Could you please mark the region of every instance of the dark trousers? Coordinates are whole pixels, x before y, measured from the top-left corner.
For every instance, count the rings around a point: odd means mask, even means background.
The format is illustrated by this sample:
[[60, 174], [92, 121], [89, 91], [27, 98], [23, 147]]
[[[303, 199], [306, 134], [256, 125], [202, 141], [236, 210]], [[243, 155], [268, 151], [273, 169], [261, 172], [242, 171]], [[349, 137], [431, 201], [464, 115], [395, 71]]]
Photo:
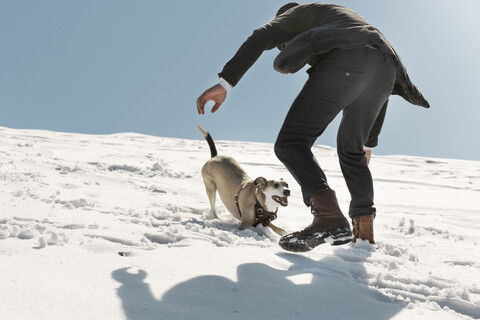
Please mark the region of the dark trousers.
[[351, 49], [336, 49], [320, 56], [319, 62], [309, 70], [309, 79], [291, 107], [275, 143], [275, 153], [294, 177], [301, 187], [305, 204], [309, 207], [311, 195], [329, 188], [326, 177], [311, 150], [314, 143], [341, 110], [343, 114], [337, 136], [337, 151], [342, 172], [351, 196], [349, 216], [353, 218], [364, 215], [375, 213], [373, 183], [371, 174], [367, 165], [363, 147], [367, 140], [371, 129], [382, 107], [391, 94], [396, 76], [395, 62], [391, 57], [369, 47], [360, 47]]

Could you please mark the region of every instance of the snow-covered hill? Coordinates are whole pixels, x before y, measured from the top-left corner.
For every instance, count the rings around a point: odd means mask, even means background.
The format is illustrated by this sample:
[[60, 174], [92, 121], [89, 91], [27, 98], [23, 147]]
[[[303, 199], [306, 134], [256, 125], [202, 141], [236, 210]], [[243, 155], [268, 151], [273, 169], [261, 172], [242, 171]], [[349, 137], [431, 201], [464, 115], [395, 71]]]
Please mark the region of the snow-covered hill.
[[[212, 219], [200, 172], [203, 164], [210, 156], [207, 144], [200, 135], [198, 140], [167, 139], [130, 133], [101, 136], [0, 128], [0, 319], [321, 319], [479, 319], [480, 313], [480, 162], [399, 156], [373, 157], [371, 167], [375, 179], [377, 215], [376, 224], [376, 247], [363, 242], [337, 247], [323, 245], [306, 254], [290, 254], [277, 246], [278, 236], [268, 229], [259, 228], [240, 231], [236, 227], [238, 223], [219, 202], [217, 206], [221, 220]], [[274, 155], [272, 144], [216, 141], [219, 153], [235, 157], [251, 177], [284, 178], [291, 187], [290, 206], [279, 210], [277, 225], [291, 231], [303, 228], [311, 222], [310, 212], [302, 203], [299, 187]], [[334, 148], [317, 146], [314, 150], [339, 198], [341, 207], [346, 213], [348, 206], [348, 192], [340, 172]]]

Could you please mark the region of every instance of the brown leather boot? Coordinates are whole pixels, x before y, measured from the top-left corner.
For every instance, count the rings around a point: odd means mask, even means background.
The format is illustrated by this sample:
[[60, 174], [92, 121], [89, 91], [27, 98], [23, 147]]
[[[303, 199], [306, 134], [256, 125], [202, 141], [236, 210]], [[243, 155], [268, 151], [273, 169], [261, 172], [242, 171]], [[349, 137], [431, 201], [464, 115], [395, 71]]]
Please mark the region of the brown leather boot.
[[352, 234], [349, 223], [342, 213], [337, 201], [334, 190], [324, 190], [313, 195], [310, 199], [312, 213], [314, 216], [313, 223], [303, 230], [284, 236], [280, 239], [279, 244], [285, 250], [296, 252], [303, 252], [308, 251], [325, 242], [335, 245], [345, 244], [351, 242]]
[[353, 229], [354, 229], [352, 242], [356, 242], [357, 237], [358, 238], [364, 240], [368, 240], [371, 244], [375, 244], [374, 237], [373, 224], [374, 218], [374, 214], [369, 214], [371, 215], [367, 215], [356, 218], [353, 219]]

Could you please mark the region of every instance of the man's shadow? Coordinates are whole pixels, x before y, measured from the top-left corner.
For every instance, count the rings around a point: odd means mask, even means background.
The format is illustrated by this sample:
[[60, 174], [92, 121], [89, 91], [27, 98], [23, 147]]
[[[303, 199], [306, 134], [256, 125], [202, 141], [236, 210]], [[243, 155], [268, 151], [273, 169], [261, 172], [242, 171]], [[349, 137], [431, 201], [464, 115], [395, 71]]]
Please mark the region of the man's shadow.
[[[353, 247], [342, 252], [343, 256], [351, 260], [346, 263], [339, 258], [328, 258], [316, 261], [300, 255], [284, 253], [277, 254], [292, 263], [288, 271], [276, 269], [262, 263], [248, 263], [239, 265], [237, 271], [238, 281], [234, 282], [226, 278], [212, 275], [200, 276], [181, 283], [172, 288], [159, 300], [155, 299], [148, 284], [144, 282], [147, 273], [142, 270], [132, 274], [125, 268], [114, 271], [111, 276], [121, 284], [118, 291], [127, 319], [245, 319], [267, 319], [284, 320], [299, 319], [305, 320], [312, 319], [389, 319], [399, 312], [405, 305], [393, 301], [379, 291], [368, 287], [354, 279], [368, 276], [362, 263], [372, 253], [356, 254]], [[305, 284], [296, 284], [287, 277], [312, 274], [311, 283]], [[340, 270], [347, 265], [349, 270]]]

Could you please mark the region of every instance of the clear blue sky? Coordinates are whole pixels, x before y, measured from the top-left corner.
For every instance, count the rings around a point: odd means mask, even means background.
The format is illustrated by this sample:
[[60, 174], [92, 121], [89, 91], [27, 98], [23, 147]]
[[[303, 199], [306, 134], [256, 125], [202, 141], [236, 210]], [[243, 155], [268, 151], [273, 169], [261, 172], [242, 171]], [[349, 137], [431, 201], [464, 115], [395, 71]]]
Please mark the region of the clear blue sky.
[[[294, 75], [281, 75], [272, 68], [277, 49], [265, 52], [228, 96], [226, 102], [217, 113], [197, 116], [195, 100], [204, 90], [217, 82], [217, 74], [254, 29], [269, 21], [280, 6], [289, 1], [265, 0], [140, 1], [108, 0], [97, 1], [35, 0], [0, 0], [0, 126], [97, 134], [135, 132], [166, 137], [203, 139], [193, 125], [199, 123], [211, 132], [216, 140], [274, 142], [290, 105], [307, 78], [303, 69]], [[433, 106], [428, 110], [410, 105], [398, 96], [392, 97], [379, 146], [374, 152], [378, 154], [399, 154], [480, 160], [480, 107], [477, 96], [480, 90], [479, 27], [480, 2], [476, 0], [447, 1], [443, 0], [366, 1], [347, 0], [332, 2], [353, 8], [379, 28], [395, 47], [402, 58], [412, 79]], [[338, 118], [316, 143], [334, 147]]]

